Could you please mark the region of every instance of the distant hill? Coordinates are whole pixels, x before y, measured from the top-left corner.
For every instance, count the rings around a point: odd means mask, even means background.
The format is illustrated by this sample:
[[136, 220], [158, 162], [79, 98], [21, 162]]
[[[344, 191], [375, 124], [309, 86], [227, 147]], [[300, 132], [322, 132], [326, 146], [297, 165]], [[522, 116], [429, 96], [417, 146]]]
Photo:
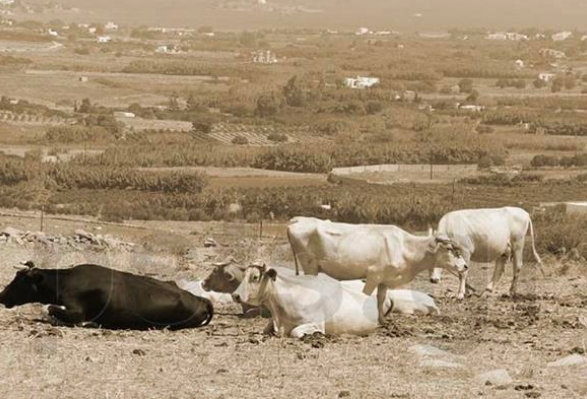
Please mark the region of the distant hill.
[[516, 27], [587, 29], [587, 0], [266, 0], [266, 5], [259, 5], [257, 0], [60, 0], [63, 4], [82, 9], [79, 14], [67, 13], [65, 17], [90, 21], [112, 20], [137, 25], [196, 26], [209, 25], [222, 30], [232, 29], [237, 30], [276, 27], [347, 28], [362, 26], [410, 31], [435, 30], [463, 27], [511, 28]]

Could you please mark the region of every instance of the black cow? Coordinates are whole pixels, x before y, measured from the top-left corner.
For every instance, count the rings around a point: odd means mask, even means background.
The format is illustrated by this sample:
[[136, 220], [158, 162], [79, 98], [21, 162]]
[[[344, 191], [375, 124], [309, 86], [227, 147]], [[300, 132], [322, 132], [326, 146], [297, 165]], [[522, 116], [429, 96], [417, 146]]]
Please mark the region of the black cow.
[[28, 269], [19, 271], [14, 279], [0, 294], [0, 303], [9, 308], [28, 303], [38, 302], [49, 305], [48, 310], [50, 315], [65, 324], [94, 324], [111, 329], [137, 329], [164, 328], [177, 329], [198, 327], [207, 325], [213, 317], [213, 305], [208, 299], [199, 297], [179, 288], [174, 282], [157, 280], [149, 277], [136, 275], [91, 264], [82, 264], [69, 269], [38, 269], [31, 262], [27, 262]]

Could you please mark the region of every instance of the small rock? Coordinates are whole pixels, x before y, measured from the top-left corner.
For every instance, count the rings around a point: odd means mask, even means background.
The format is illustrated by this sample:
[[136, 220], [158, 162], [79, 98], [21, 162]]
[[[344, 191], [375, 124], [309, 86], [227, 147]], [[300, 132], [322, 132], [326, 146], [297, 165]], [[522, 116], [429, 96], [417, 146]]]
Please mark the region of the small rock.
[[586, 363], [587, 361], [585, 357], [578, 354], [574, 354], [567, 356], [556, 361], [548, 363], [546, 367], [565, 367], [569, 366], [580, 365]]
[[140, 349], [135, 349], [131, 352], [134, 354], [140, 356], [145, 356], [146, 354], [146, 352], [144, 350]]
[[526, 392], [524, 395], [529, 398], [539, 398], [541, 395], [541, 393], [537, 391], [528, 391], [530, 392]]
[[408, 352], [413, 353], [420, 356], [435, 357], [450, 357], [454, 355], [444, 350], [435, 347], [430, 345], [425, 344], [423, 345], [415, 345], [408, 348]]
[[350, 391], [346, 390], [344, 390], [339, 392], [338, 397], [341, 398], [350, 397]]
[[20, 237], [22, 234], [23, 233], [19, 230], [12, 227], [8, 226], [0, 232], [0, 235], [3, 235], [9, 237]]
[[204, 247], [208, 248], [211, 247], [216, 247], [218, 245], [216, 241], [212, 238], [207, 238], [204, 242]]
[[463, 368], [463, 365], [454, 362], [446, 361], [438, 359], [426, 359], [420, 362], [420, 367], [427, 368], [444, 369], [442, 368], [449, 369]]
[[218, 374], [221, 374], [228, 373], [228, 370], [223, 368], [219, 369], [215, 372]]
[[511, 384], [513, 381], [506, 369], [498, 369], [490, 371], [478, 375], [475, 377], [476, 381], [483, 385], [503, 386]]

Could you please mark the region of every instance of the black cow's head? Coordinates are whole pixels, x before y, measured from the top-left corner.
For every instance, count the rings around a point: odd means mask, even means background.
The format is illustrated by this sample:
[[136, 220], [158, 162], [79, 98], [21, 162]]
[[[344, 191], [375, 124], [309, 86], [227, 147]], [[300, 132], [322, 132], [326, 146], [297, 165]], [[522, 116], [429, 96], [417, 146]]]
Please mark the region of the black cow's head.
[[18, 271], [13, 281], [0, 292], [0, 303], [4, 305], [7, 308], [34, 302], [42, 302], [43, 296], [40, 290], [45, 278], [44, 273], [40, 270], [35, 268], [33, 263], [29, 261], [25, 263], [26, 269]]

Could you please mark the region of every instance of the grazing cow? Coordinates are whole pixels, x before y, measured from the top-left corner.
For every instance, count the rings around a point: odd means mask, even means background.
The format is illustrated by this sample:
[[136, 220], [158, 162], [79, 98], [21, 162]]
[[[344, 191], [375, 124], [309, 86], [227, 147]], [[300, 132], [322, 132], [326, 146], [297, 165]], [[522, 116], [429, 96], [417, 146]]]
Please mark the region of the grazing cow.
[[[513, 263], [513, 278], [510, 290], [510, 295], [515, 295], [517, 286], [519, 272], [522, 266], [525, 238], [529, 228], [532, 241], [532, 251], [541, 271], [543, 272], [540, 258], [535, 248], [533, 226], [530, 216], [525, 210], [515, 207], [505, 207], [501, 208], [460, 210], [447, 213], [440, 220], [437, 233], [449, 237], [459, 245], [463, 250], [466, 262], [472, 261], [485, 263], [495, 261], [495, 267], [492, 278], [485, 291], [490, 293], [495, 287], [502, 275], [505, 263], [512, 257]], [[457, 295], [458, 299], [464, 299], [466, 288], [466, 273], [459, 275], [459, 289]], [[441, 270], [435, 269], [431, 276], [431, 282], [436, 283], [440, 280]]]
[[92, 264], [82, 264], [69, 269], [41, 269], [34, 267], [30, 261], [26, 270], [20, 270], [14, 279], [0, 294], [0, 303], [8, 308], [29, 303], [38, 302], [49, 305], [48, 309], [49, 315], [66, 324], [97, 325], [111, 329], [136, 329], [165, 328], [176, 329], [200, 327], [208, 324], [213, 317], [213, 306], [209, 300], [195, 296], [179, 288], [174, 282], [157, 280], [149, 277], [135, 275]]
[[430, 236], [424, 237], [412, 235], [396, 226], [388, 225], [357, 225], [324, 221], [315, 218], [295, 217], [288, 227], [288, 235], [293, 251], [296, 264], [300, 263], [306, 274], [324, 273], [339, 280], [367, 279], [363, 292], [370, 296], [377, 289], [379, 320], [382, 324], [384, 320], [383, 302], [388, 288], [395, 288], [409, 283], [418, 273], [435, 267], [446, 268], [455, 274], [464, 272], [468, 267], [458, 246], [448, 238], [441, 236]]
[[[433, 298], [424, 293], [412, 290], [404, 289], [388, 290], [387, 296], [393, 304], [392, 313], [409, 314], [440, 314], [439, 310], [436, 305]], [[244, 268], [237, 265], [226, 263], [218, 263], [211, 273], [202, 283], [202, 287], [214, 293], [222, 292], [231, 293], [237, 289], [244, 277]], [[362, 280], [350, 280], [341, 282], [345, 286], [358, 292], [362, 292], [365, 284]], [[282, 275], [292, 275], [295, 273], [290, 269], [273, 267]], [[244, 303], [240, 303], [244, 308], [243, 313], [247, 313], [251, 306]], [[188, 288], [184, 288], [195, 294], [197, 294]], [[210, 298], [214, 304], [214, 299]]]
[[[300, 339], [305, 335], [317, 332], [325, 334], [348, 334], [365, 335], [377, 328], [378, 313], [376, 299], [359, 292], [324, 274], [299, 276], [288, 273], [282, 273], [276, 269], [263, 266], [251, 266], [246, 269], [243, 281], [233, 294], [234, 301], [247, 303], [254, 306], [265, 306], [270, 310], [272, 318], [265, 331], [276, 333], [281, 336], [289, 336]], [[387, 300], [384, 311], [388, 311], [391, 303]]]

